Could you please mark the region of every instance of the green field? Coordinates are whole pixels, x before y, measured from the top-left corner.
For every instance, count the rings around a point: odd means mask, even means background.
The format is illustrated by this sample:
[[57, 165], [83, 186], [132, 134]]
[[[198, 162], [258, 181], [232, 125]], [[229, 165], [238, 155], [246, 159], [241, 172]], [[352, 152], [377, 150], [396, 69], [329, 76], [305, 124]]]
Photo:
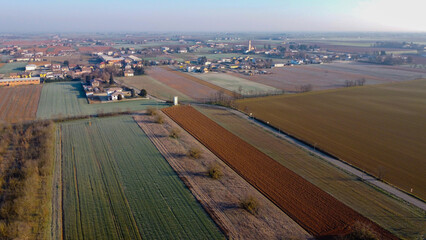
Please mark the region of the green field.
[[172, 100], [174, 96], [178, 96], [179, 100], [188, 101], [192, 100], [191, 98], [159, 81], [158, 81], [151, 77], [147, 75], [141, 75], [143, 76], [126, 77], [122, 77], [114, 79], [119, 83], [123, 83], [131, 87], [139, 89], [146, 89], [149, 95], [151, 95], [164, 100]]
[[43, 119], [83, 115], [96, 114], [101, 112], [105, 113], [114, 112], [143, 110], [148, 107], [153, 106], [163, 107], [163, 103], [157, 103], [152, 100], [141, 100], [121, 102], [104, 103], [94, 104], [88, 104], [80, 82], [57, 82], [55, 83], [50, 83], [44, 84], [41, 95], [37, 112], [37, 119]]
[[63, 183], [64, 239], [222, 239], [223, 235], [178, 177], [173, 170], [144, 133], [130, 116], [73, 121], [60, 124], [60, 134], [62, 154]]
[[[189, 74], [191, 75], [205, 81], [237, 93], [244, 95], [250, 95], [258, 93], [263, 93], [279, 91], [276, 88], [248, 80], [234, 76], [224, 73], [208, 73], [206, 74]], [[239, 91], [241, 86], [241, 92]]]
[[27, 62], [14, 62], [12, 63], [7, 63], [3, 66], [0, 69], [0, 74], [4, 74], [16, 72], [25, 71], [25, 67], [27, 64]]

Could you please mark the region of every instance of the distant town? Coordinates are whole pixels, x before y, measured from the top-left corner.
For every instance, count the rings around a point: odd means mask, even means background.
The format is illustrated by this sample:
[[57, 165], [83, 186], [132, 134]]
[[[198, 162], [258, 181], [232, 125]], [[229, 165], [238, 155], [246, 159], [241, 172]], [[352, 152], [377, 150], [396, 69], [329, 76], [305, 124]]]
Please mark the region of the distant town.
[[[141, 40], [131, 36], [127, 36], [119, 40], [110, 40], [91, 38], [71, 38], [54, 35], [43, 41], [28, 41], [10, 40], [0, 37], [0, 50], [2, 65], [9, 63], [26, 63], [14, 71], [0, 73], [1, 85], [34, 84], [38, 78], [42, 80], [73, 79], [84, 79], [89, 75], [97, 75], [105, 81], [109, 80], [105, 72], [109, 73], [113, 72], [114, 76], [124, 76], [128, 77], [143, 74], [143, 67], [155, 65], [171, 65], [176, 66], [183, 71], [200, 73], [230, 71], [246, 75], [269, 74], [268, 69], [299, 65], [330, 63], [334, 61], [354, 61], [388, 65], [409, 64], [424, 60], [425, 45], [406, 42], [373, 42], [370, 46], [354, 47], [324, 44], [319, 41], [294, 40], [284, 37], [256, 40], [227, 37], [217, 37], [213, 39], [190, 39], [191, 36], [179, 36]], [[13, 83], [12, 79], [28, 79]]]

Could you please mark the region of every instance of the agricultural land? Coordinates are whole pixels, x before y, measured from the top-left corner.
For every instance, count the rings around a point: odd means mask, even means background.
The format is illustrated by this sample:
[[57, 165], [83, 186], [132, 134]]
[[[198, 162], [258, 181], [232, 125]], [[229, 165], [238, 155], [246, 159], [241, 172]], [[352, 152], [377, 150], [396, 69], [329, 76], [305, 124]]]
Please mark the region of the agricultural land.
[[320, 158], [314, 156], [285, 140], [281, 139], [270, 133], [227, 110], [223, 109], [203, 106], [204, 107], [197, 106], [195, 108], [229, 131], [246, 141], [278, 162], [296, 173], [313, 184], [325, 191], [337, 199], [378, 224], [402, 239], [415, 239], [425, 234], [425, 230], [421, 230], [426, 223], [425, 212], [422, 210], [395, 198], [363, 182], [358, 178], [337, 168]]
[[42, 89], [42, 85], [25, 85], [27, 86], [5, 87], [0, 88], [0, 95], [2, 96], [0, 100], [0, 121], [3, 121], [13, 123], [24, 121], [35, 120], [40, 96]]
[[50, 83], [44, 84], [40, 99], [39, 107], [37, 111], [37, 118], [42, 119], [88, 115], [103, 113], [131, 111], [142, 110], [154, 106], [161, 107], [163, 103], [156, 103], [156, 101], [150, 100], [140, 100], [108, 103], [92, 104], [88, 104], [86, 97], [80, 82], [58, 82], [54, 83]]
[[394, 185], [423, 199], [426, 197], [425, 187], [426, 181], [424, 176], [426, 149], [423, 145], [426, 141], [425, 123], [426, 119], [426, 94], [426, 80], [421, 79], [399, 83], [324, 91], [295, 95], [286, 95], [237, 101], [239, 108], [272, 125], [329, 153]]
[[[217, 223], [221, 226], [229, 239], [307, 239], [312, 237], [288, 216], [241, 177], [189, 134], [161, 112], [157, 110], [157, 115], [164, 116], [165, 120], [163, 124], [157, 124], [155, 121], [156, 116], [150, 116], [146, 114], [142, 114], [134, 117], [140, 126], [166, 159], [195, 196], [205, 208], [209, 210]], [[254, 197], [260, 206], [255, 215], [250, 213], [239, 206], [240, 202], [249, 196]], [[193, 147], [200, 149], [201, 155], [198, 159], [193, 159], [185, 154]], [[214, 179], [207, 173], [210, 168], [215, 166], [220, 169], [221, 176]], [[172, 131], [177, 131], [176, 138], [168, 137]]]
[[25, 62], [16, 62], [12, 63], [7, 63], [2, 66], [0, 66], [0, 74], [8, 74], [13, 72], [17, 72], [25, 70], [25, 66], [29, 63]]
[[191, 98], [173, 88], [168, 86], [163, 83], [158, 81], [151, 77], [147, 75], [141, 75], [143, 76], [125, 77], [117, 78], [114, 80], [127, 86], [135, 88], [139, 90], [143, 89], [147, 90], [148, 94], [157, 98], [164, 100], [172, 100], [174, 96], [178, 96], [180, 100], [184, 101], [188, 101], [192, 100]]
[[190, 106], [177, 106], [163, 109], [164, 112], [198, 140], [242, 177], [266, 196], [311, 234], [317, 237], [327, 237], [336, 235], [349, 234], [351, 227], [357, 222], [370, 225], [382, 238], [391, 239], [397, 239], [392, 234], [337, 200], [333, 197], [266, 155], [254, 147], [231, 133]]
[[248, 95], [263, 94], [274, 93], [280, 90], [279, 89], [262, 84], [232, 75], [224, 73], [208, 73], [204, 74], [189, 74], [202, 80], [221, 87], [230, 91], [237, 93], [241, 95]]
[[73, 121], [60, 124], [59, 129], [61, 137], [61, 147], [63, 179], [64, 239], [192, 239], [196, 238], [205, 239], [219, 239], [224, 238], [219, 229], [181, 181], [173, 170], [144, 133], [130, 116]]
[[389, 83], [396, 81], [400, 81], [411, 80], [419, 78], [426, 77], [426, 70], [422, 69], [417, 69], [413, 70], [405, 67], [383, 66], [370, 64], [350, 63], [333, 63], [329, 64], [296, 66], [281, 68], [275, 68], [270, 70], [270, 74], [263, 74], [251, 76], [247, 76], [242, 74], [232, 73], [232, 75], [287, 91], [298, 91], [301, 86], [309, 84], [312, 85], [313, 90], [331, 89], [344, 87], [347, 81], [353, 81], [365, 79], [365, 85]]
[[[171, 69], [160, 67], [152, 67], [147, 71], [148, 75], [168, 86], [173, 88], [182, 93], [194, 99], [202, 99], [211, 98], [218, 94], [220, 88], [212, 84], [217, 89], [215, 89], [210, 86], [206, 86], [206, 82], [196, 78], [188, 79], [192, 77], [188, 75]], [[231, 95], [233, 93], [228, 93]]]

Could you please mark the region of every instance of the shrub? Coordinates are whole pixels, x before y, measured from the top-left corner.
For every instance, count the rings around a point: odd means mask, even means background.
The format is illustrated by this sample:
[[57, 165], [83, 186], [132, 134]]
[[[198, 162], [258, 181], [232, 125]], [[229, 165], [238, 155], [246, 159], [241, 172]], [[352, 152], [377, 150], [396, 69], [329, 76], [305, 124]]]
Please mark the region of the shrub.
[[164, 122], [164, 117], [160, 115], [158, 115], [155, 120], [155, 122], [159, 124], [163, 124]]
[[157, 109], [151, 107], [147, 109], [147, 111], [148, 115], [153, 116], [157, 115]]
[[208, 174], [211, 178], [216, 179], [222, 178], [223, 174], [219, 165], [217, 164], [212, 164], [208, 169]]
[[178, 139], [180, 136], [180, 130], [177, 128], [173, 128], [170, 132], [169, 137], [176, 139]]
[[144, 89], [142, 89], [139, 94], [141, 97], [146, 97], [147, 95], [147, 91]]
[[250, 196], [251, 197], [247, 197], [247, 198], [240, 201], [240, 207], [244, 209], [250, 213], [254, 215], [257, 214], [257, 213], [259, 209], [259, 205], [257, 201], [254, 197]]
[[357, 221], [350, 227], [351, 232], [342, 239], [349, 240], [356, 240], [360, 239], [365, 240], [375, 240], [379, 239], [376, 235], [375, 231], [371, 228], [371, 226], [361, 222]]
[[188, 152], [188, 156], [194, 159], [199, 159], [201, 157], [201, 153], [202, 153], [201, 149], [200, 149], [196, 147], [192, 147]]

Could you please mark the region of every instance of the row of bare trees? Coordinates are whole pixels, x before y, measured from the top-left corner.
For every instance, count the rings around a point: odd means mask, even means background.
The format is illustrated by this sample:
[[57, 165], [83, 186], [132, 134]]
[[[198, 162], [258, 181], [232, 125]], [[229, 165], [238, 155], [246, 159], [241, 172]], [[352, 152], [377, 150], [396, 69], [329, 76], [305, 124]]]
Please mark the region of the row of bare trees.
[[40, 122], [36, 123], [11, 125], [5, 126], [0, 126], [0, 234], [0, 239], [45, 239], [46, 237], [50, 214], [50, 194], [51, 188], [53, 161], [53, 140], [54, 128], [52, 123], [48, 122]]
[[345, 83], [345, 87], [363, 86], [366, 82], [366, 79], [364, 78], [356, 80], [346, 80]]

